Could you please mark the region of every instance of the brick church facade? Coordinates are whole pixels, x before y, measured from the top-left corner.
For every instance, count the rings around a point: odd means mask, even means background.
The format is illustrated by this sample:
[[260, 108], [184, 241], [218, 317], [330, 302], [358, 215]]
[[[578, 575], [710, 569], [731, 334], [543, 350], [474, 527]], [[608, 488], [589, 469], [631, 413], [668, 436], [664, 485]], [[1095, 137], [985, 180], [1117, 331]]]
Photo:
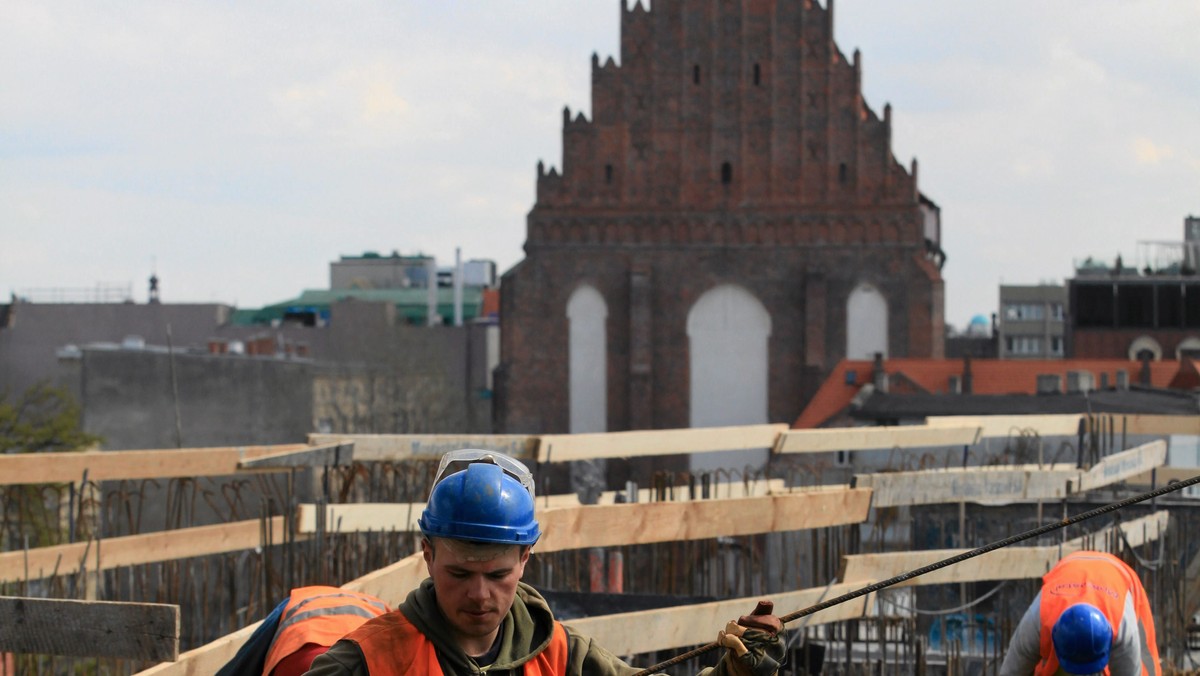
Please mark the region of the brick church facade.
[[517, 433], [572, 432], [571, 333], [568, 305], [582, 286], [594, 290], [604, 310], [602, 329], [603, 430], [689, 427], [696, 355], [689, 355], [693, 308], [706, 292], [726, 284], [766, 312], [765, 422], [791, 422], [856, 336], [847, 311], [852, 294], [864, 284], [881, 294], [886, 336], [877, 337], [889, 357], [941, 357], [944, 349], [939, 209], [918, 190], [916, 161], [906, 168], [892, 156], [890, 106], [879, 117], [862, 99], [860, 54], [847, 60], [833, 41], [833, 0], [823, 7], [815, 0], [655, 0], [651, 9], [621, 4], [621, 60], [592, 58], [592, 119], [564, 110], [562, 171], [538, 164], [537, 201], [527, 218], [526, 258], [502, 277], [502, 337], [496, 408], [498, 431]]

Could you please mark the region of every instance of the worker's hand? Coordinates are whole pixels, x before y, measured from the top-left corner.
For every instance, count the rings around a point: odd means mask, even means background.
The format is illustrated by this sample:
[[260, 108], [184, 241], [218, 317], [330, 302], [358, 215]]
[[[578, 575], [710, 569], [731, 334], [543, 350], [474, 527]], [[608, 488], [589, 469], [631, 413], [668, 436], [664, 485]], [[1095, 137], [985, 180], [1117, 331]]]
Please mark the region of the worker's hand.
[[717, 643], [727, 649], [726, 654], [715, 670], [715, 676], [775, 676], [785, 658], [785, 646], [778, 636], [782, 629], [782, 622], [772, 614], [774, 604], [769, 601], [761, 601], [751, 614], [729, 622], [724, 629], [718, 632]]

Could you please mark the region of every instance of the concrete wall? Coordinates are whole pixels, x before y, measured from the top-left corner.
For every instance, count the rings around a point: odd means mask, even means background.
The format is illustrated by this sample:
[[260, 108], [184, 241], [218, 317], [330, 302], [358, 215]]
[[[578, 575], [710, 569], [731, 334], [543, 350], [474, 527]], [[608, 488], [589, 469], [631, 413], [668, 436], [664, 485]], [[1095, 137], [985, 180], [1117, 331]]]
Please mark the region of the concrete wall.
[[120, 343], [128, 336], [139, 336], [148, 344], [167, 345], [167, 325], [171, 327], [172, 341], [175, 346], [202, 345], [227, 321], [231, 307], [218, 304], [137, 304], [133, 303], [61, 304], [35, 304], [18, 302], [8, 306], [7, 322], [0, 326], [0, 391], [19, 393], [41, 379], [56, 376], [56, 351], [64, 346], [100, 342]]
[[[172, 357], [163, 351], [111, 349], [84, 349], [78, 365], [84, 430], [104, 437], [104, 448], [117, 450], [259, 444], [302, 443], [311, 429], [313, 363], [230, 355], [215, 356], [186, 354], [174, 355], [175, 388], [172, 384]], [[177, 443], [175, 410], [176, 390], [179, 411], [181, 443]]]

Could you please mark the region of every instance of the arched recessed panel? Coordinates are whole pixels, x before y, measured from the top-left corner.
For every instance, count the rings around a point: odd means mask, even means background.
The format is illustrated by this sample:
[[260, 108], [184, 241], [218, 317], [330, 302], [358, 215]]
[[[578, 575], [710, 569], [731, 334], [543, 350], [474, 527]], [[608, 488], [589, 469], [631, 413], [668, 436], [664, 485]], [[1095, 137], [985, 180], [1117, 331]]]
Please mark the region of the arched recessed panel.
[[[698, 299], [689, 312], [687, 322], [690, 363], [690, 427], [705, 427], [768, 423], [768, 341], [771, 331], [771, 318], [759, 300], [743, 288], [731, 285], [722, 285], [708, 291]], [[691, 457], [692, 471], [702, 471], [722, 467], [739, 469], [747, 465], [760, 466], [766, 459], [765, 451], [697, 454]]]
[[1128, 351], [1130, 361], [1141, 361], [1144, 357], [1148, 357], [1153, 361], [1159, 361], [1162, 357], [1162, 348], [1159, 342], [1152, 337], [1143, 335], [1135, 339], [1131, 344]]
[[846, 359], [867, 360], [873, 359], [876, 353], [880, 353], [886, 358], [888, 354], [888, 315], [887, 300], [875, 286], [864, 282], [854, 289], [847, 301], [846, 318]]
[[571, 296], [567, 305], [567, 314], [569, 325], [569, 361], [568, 365], [570, 433], [607, 432], [606, 335], [607, 306], [602, 296], [594, 287], [584, 285], [578, 288]]
[[1200, 338], [1193, 336], [1188, 336], [1177, 345], [1176, 350], [1176, 360], [1182, 360], [1185, 356], [1194, 360], [1200, 359]]

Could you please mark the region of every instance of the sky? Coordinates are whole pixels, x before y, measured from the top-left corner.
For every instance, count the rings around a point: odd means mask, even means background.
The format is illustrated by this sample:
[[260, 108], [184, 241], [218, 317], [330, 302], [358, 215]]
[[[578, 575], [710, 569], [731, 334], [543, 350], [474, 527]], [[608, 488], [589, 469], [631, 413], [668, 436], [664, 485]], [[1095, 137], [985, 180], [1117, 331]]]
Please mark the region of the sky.
[[[329, 288], [329, 262], [368, 251], [432, 254], [449, 266], [458, 247], [464, 259], [490, 258], [504, 271], [522, 259], [526, 216], [533, 204], [537, 161], [561, 167], [562, 108], [590, 113], [590, 54], [619, 57], [619, 0], [383, 0], [295, 2], [4, 0], [0, 8], [0, 298], [34, 289], [122, 286], [144, 302], [150, 273], [157, 272], [163, 302], [219, 302], [250, 308], [290, 299], [306, 288]], [[1200, 4], [1191, 0], [836, 0], [835, 38], [844, 55], [862, 52], [864, 97], [874, 111], [893, 105], [893, 151], [903, 166], [918, 159], [920, 189], [942, 209], [946, 321], [961, 328], [975, 315], [996, 312], [999, 284], [1062, 283], [1086, 256], [1139, 263], [1142, 241], [1180, 241], [1186, 215], [1200, 215]]]

